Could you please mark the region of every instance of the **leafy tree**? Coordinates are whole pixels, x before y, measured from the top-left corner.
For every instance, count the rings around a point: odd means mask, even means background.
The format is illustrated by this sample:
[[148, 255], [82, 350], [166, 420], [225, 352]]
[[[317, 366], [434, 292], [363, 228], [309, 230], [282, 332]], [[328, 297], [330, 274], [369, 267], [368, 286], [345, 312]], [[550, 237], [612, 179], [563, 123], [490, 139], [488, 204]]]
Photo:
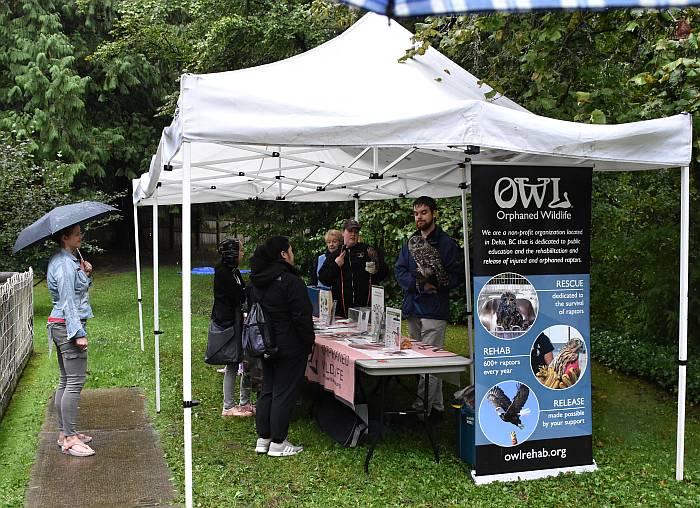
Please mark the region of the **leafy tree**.
[[[37, 247], [24, 249], [14, 256], [10, 253], [20, 231], [56, 206], [82, 200], [96, 200], [108, 203], [111, 199], [102, 192], [94, 191], [71, 194], [69, 186], [63, 176], [64, 168], [57, 164], [37, 164], [29, 151], [29, 143], [15, 145], [4, 136], [0, 136], [0, 223], [4, 224], [0, 232], [0, 271], [24, 271], [29, 266], [33, 266], [35, 271], [40, 273], [44, 271], [51, 253], [56, 248], [50, 240]], [[84, 242], [84, 251], [99, 251], [99, 247], [93, 243]], [[111, 219], [104, 219], [89, 225], [86, 229], [109, 221]]]
[[135, 169], [147, 162], [146, 153], [161, 126], [152, 119], [159, 100], [151, 95], [150, 87], [159, 82], [159, 73], [140, 55], [129, 55], [117, 61], [105, 62], [94, 59], [91, 54], [111, 30], [117, 4], [117, 0], [25, 0], [5, 2], [0, 5], [0, 87], [0, 129], [11, 133], [16, 140], [26, 142], [26, 148], [40, 160], [59, 160], [67, 182], [80, 175], [78, 185], [102, 183], [114, 188], [124, 184], [113, 179], [120, 176], [135, 176]]

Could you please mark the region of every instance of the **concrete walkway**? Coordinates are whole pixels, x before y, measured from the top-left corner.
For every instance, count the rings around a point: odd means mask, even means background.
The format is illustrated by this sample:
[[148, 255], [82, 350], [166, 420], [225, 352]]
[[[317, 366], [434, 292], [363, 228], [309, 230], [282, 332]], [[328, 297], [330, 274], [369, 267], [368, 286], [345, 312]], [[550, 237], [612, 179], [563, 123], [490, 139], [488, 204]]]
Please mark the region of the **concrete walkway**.
[[158, 436], [152, 427], [144, 407], [144, 395], [137, 389], [108, 389], [86, 390], [82, 391], [78, 422], [80, 431], [95, 438], [89, 445], [97, 451], [92, 457], [79, 458], [62, 454], [56, 443], [58, 433], [53, 399], [49, 401], [45, 419], [41, 432], [35, 461], [25, 499], [25, 506], [33, 508], [63, 507], [174, 506], [176, 495], [170, 480], [171, 476], [164, 459]]

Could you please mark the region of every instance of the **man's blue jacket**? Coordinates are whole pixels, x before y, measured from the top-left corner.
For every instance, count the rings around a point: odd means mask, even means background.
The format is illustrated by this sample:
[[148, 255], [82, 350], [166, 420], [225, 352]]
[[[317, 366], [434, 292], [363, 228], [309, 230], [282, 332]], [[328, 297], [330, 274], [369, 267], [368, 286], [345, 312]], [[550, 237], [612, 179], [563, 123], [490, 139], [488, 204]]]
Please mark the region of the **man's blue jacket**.
[[[427, 240], [430, 245], [436, 248], [449, 279], [448, 286], [439, 288], [438, 292], [431, 294], [425, 293], [416, 284], [417, 264], [409, 252], [408, 241], [403, 245], [395, 266], [395, 276], [404, 293], [402, 312], [403, 317], [416, 317], [449, 321], [449, 294], [450, 290], [459, 286], [464, 282], [464, 271], [459, 246], [437, 225], [435, 229], [428, 235]], [[422, 234], [418, 230], [413, 236]]]

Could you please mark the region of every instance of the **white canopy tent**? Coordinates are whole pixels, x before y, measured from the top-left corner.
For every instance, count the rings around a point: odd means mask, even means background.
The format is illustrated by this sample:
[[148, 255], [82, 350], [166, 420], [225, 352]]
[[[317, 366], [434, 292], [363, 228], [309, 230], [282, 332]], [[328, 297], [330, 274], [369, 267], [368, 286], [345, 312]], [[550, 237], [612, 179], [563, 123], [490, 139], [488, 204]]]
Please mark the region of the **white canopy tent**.
[[[540, 117], [498, 94], [487, 100], [489, 87], [432, 48], [419, 58], [400, 63], [398, 59], [411, 44], [411, 34], [397, 23], [388, 24], [385, 18], [370, 13], [338, 37], [306, 53], [279, 62], [250, 69], [204, 75], [183, 75], [176, 117], [163, 133], [148, 173], [134, 181], [134, 206], [154, 206], [154, 325], [156, 344], [158, 336], [157, 293], [157, 205], [182, 203], [183, 379], [186, 503], [191, 507], [191, 394], [190, 259], [191, 203], [252, 199], [303, 201], [330, 201], [353, 200], [358, 201], [430, 195], [434, 197], [462, 196], [466, 270], [469, 284], [466, 192], [469, 188], [471, 163], [486, 165], [584, 166], [599, 170], [636, 170], [682, 167], [681, 234], [681, 279], [679, 347], [679, 393], [677, 477], [682, 479], [686, 353], [689, 165], [691, 156], [691, 116], [685, 115], [620, 125], [586, 125]], [[466, 304], [471, 311], [469, 285]]]

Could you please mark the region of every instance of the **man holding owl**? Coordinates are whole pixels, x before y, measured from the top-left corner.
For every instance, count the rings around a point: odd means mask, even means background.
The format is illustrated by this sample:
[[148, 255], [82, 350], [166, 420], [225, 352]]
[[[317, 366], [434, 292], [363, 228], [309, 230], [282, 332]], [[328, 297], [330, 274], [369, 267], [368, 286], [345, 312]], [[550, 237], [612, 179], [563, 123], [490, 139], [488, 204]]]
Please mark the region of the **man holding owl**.
[[[414, 219], [417, 230], [402, 247], [395, 268], [396, 278], [403, 290], [404, 296], [402, 310], [403, 317], [407, 320], [409, 332], [412, 338], [441, 348], [444, 346], [446, 325], [449, 318], [449, 291], [463, 283], [463, 268], [460, 250], [456, 243], [436, 224], [437, 202], [429, 196], [421, 196], [414, 201], [413, 206]], [[444, 411], [444, 404], [441, 379], [431, 375], [429, 379], [428, 402], [428, 411], [440, 414]], [[420, 377], [417, 399], [413, 405], [414, 409], [424, 410], [424, 376]]]

